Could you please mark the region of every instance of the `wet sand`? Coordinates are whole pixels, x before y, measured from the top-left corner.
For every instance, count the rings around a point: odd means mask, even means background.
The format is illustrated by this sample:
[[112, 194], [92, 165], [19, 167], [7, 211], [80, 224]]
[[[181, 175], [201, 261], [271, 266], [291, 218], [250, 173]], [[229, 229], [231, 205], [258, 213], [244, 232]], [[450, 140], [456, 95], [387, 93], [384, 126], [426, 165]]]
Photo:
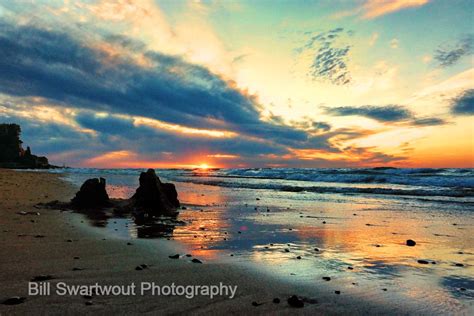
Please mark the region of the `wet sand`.
[[[341, 294], [334, 293], [343, 286], [338, 283], [338, 276], [334, 274], [331, 282], [316, 278], [299, 282], [289, 282], [284, 278], [278, 278], [243, 263], [244, 257], [234, 261], [229, 258], [225, 260], [200, 250], [197, 244], [189, 245], [186, 240], [148, 239], [137, 239], [112, 234], [101, 228], [90, 226], [87, 218], [80, 214], [35, 208], [34, 204], [55, 200], [68, 201], [77, 189], [61, 179], [58, 175], [35, 172], [19, 172], [7, 170], [0, 170], [0, 289], [0, 301], [16, 295], [28, 298], [21, 304], [12, 306], [0, 305], [0, 313], [11, 314], [45, 313], [52, 314], [116, 313], [120, 314], [141, 313], [155, 314], [190, 313], [196, 314], [215, 313], [242, 313], [321, 314], [414, 313], [418, 310], [410, 302], [391, 298], [390, 290], [385, 294], [386, 298], [381, 305], [370, 301], [370, 292], [365, 296], [348, 294], [344, 289]], [[212, 299], [203, 296], [187, 299], [181, 296], [95, 296], [86, 299], [81, 296], [27, 296], [28, 281], [38, 275], [52, 275], [51, 283], [64, 282], [71, 284], [92, 284], [96, 283], [118, 285], [153, 281], [162, 285], [210, 285], [222, 283], [239, 286], [235, 298], [219, 297]], [[294, 293], [306, 299], [305, 308], [298, 309], [289, 306], [285, 300]], [[471, 307], [459, 306], [456, 314], [469, 314]], [[180, 259], [171, 259], [167, 257], [177, 253], [181, 253]], [[204, 216], [209, 207], [203, 212], [196, 210], [195, 216]], [[203, 264], [192, 263], [193, 256], [201, 260]], [[146, 264], [148, 268], [136, 270], [140, 264]], [[271, 301], [278, 297], [281, 301], [278, 305]], [[186, 212], [184, 217], [192, 217], [194, 213]], [[304, 232], [301, 227], [301, 234], [310, 234], [315, 232]], [[17, 212], [33, 212], [25, 215]], [[192, 257], [185, 257], [188, 251]], [[258, 306], [253, 306], [251, 302], [256, 302]]]

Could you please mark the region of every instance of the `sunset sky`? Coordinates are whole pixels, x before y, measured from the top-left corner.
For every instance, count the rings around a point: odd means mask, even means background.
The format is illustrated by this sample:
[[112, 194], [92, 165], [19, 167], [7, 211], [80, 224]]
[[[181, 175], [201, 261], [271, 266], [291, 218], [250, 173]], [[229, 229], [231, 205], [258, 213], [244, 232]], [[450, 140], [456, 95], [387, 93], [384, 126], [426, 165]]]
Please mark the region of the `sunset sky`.
[[193, 167], [204, 165], [215, 167], [350, 167], [373, 166], [418, 167], [474, 167], [474, 2], [457, 0], [261, 1], [187, 1], [129, 0], [107, 1], [19, 1], [0, 0], [0, 122], [20, 123], [24, 143], [31, 146], [34, 153], [48, 156], [51, 163], [82, 167]]

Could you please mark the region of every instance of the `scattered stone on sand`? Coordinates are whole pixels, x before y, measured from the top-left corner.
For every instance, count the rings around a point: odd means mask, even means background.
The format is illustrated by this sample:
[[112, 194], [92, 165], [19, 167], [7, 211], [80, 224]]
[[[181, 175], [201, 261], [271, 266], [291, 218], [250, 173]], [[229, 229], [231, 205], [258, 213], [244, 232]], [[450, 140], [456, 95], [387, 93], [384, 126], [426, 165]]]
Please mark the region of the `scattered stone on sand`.
[[51, 275], [39, 275], [34, 277], [31, 280], [31, 282], [40, 282], [50, 280], [55, 278]]
[[321, 222], [324, 224], [326, 224], [326, 221]]
[[466, 288], [461, 287], [460, 290], [461, 291], [466, 291]]
[[43, 238], [46, 236], [42, 235], [38, 234], [39, 235], [35, 235], [35, 238]]
[[174, 254], [176, 255], [170, 255], [169, 258], [172, 259], [179, 259], [180, 255], [178, 254]]
[[274, 304], [279, 304], [280, 303], [280, 299], [278, 298], [274, 298], [273, 301]]
[[409, 246], [415, 246], [416, 244], [416, 242], [414, 240], [410, 239], [409, 238], [406, 242], [406, 245]]
[[85, 305], [89, 306], [93, 305], [93, 302], [91, 301], [87, 301], [86, 300]]
[[188, 257], [192, 257], [192, 255], [191, 254], [187, 254], [184, 256]]
[[259, 303], [255, 301], [253, 301], [252, 304], [252, 306], [257, 307], [263, 304], [264, 303]]
[[191, 262], [196, 263], [202, 263], [199, 259], [195, 258], [191, 260]]
[[429, 262], [425, 260], [418, 260], [417, 262], [421, 264], [429, 264]]
[[304, 303], [303, 300], [299, 299], [296, 295], [294, 295], [287, 299], [288, 304], [292, 307], [298, 308], [302, 308], [304, 307]]
[[147, 269], [149, 266], [146, 264], [141, 264], [140, 267], [144, 268], [142, 269]]
[[387, 288], [382, 288], [382, 291], [387, 291]]
[[26, 299], [26, 297], [13, 296], [3, 301], [2, 304], [7, 305], [17, 305], [23, 303]]
[[337, 290], [336, 289], [335, 294], [340, 295], [341, 293], [341, 291]]
[[110, 202], [109, 197], [106, 191], [106, 180], [103, 178], [92, 178], [85, 181], [82, 185], [79, 190], [71, 201], [72, 205], [76, 207], [82, 208], [91, 207], [102, 207], [109, 206]]
[[297, 256], [296, 259], [302, 259], [302, 257], [301, 256]]
[[347, 267], [347, 269], [351, 270], [355, 269], [351, 266]]
[[67, 242], [73, 242], [73, 240], [69, 239], [68, 238]]
[[256, 198], [257, 201], [261, 200], [259, 199], [261, 198]]
[[291, 251], [287, 248], [285, 248], [284, 250], [285, 252], [289, 252]]
[[330, 281], [332, 279], [329, 277], [322, 277], [322, 279], [326, 281]]
[[317, 248], [315, 248], [313, 249], [317, 252], [321, 251]]
[[72, 270], [73, 271], [82, 271], [85, 269], [83, 268], [74, 267]]
[[460, 267], [464, 267], [464, 264], [460, 263], [455, 263], [455, 266]]
[[140, 266], [136, 266], [135, 269], [135, 270], [140, 271], [144, 269]]
[[128, 244], [129, 246], [134, 244], [130, 243], [132, 242], [127, 242], [127, 246]]

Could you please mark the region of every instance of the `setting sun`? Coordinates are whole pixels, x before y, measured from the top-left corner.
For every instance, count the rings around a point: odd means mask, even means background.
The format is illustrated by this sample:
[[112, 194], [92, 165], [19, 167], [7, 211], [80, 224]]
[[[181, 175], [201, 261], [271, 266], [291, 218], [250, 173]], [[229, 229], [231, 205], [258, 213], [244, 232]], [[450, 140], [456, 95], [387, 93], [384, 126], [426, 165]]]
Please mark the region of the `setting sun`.
[[209, 169], [210, 167], [208, 164], [204, 163], [201, 164], [197, 166], [199, 167], [197, 168], [202, 169]]

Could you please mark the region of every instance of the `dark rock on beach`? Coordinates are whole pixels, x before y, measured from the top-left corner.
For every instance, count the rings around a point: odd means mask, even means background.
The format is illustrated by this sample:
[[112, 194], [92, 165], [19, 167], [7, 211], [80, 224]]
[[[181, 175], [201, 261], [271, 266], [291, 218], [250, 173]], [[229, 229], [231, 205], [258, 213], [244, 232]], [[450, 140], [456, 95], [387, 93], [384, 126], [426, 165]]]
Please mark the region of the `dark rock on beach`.
[[32, 281], [30, 282], [40, 282], [50, 280], [54, 278], [53, 276], [49, 275], [38, 275], [40, 276], [36, 276], [30, 280]]
[[79, 191], [76, 195], [71, 201], [72, 205], [80, 208], [91, 207], [96, 208], [105, 207], [110, 205], [110, 200], [108, 195], [106, 191], [106, 181], [104, 178], [96, 179], [98, 178], [93, 178], [85, 181], [82, 185]]
[[304, 307], [304, 303], [303, 300], [299, 299], [296, 295], [294, 295], [289, 298], [288, 299], [287, 301], [289, 305], [296, 308], [300, 308]]
[[409, 246], [415, 246], [416, 244], [417, 243], [413, 240], [409, 239], [406, 241], [406, 245]]
[[3, 301], [2, 304], [7, 305], [17, 305], [23, 303], [26, 299], [25, 297], [13, 296], [15, 297], [11, 297]]
[[154, 169], [149, 169], [145, 172], [142, 172], [139, 179], [139, 186], [133, 196], [131, 197], [129, 207], [135, 211], [140, 212], [144, 212], [153, 216], [163, 215], [174, 216], [177, 212], [177, 208], [181, 205], [177, 197], [177, 192], [173, 183], [162, 183], [158, 176], [156, 174]]

